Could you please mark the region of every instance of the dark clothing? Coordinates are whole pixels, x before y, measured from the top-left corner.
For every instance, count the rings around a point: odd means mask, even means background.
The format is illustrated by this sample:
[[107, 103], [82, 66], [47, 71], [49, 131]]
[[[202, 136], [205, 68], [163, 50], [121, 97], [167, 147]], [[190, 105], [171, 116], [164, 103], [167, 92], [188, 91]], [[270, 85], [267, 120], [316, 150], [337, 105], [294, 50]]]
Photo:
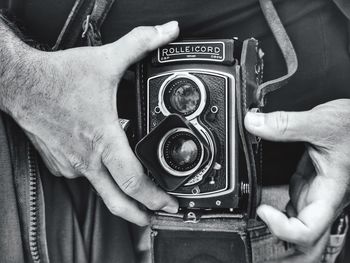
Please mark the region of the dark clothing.
[[[84, 178], [69, 180], [51, 175], [37, 158], [33, 159], [34, 154], [29, 154], [29, 144], [20, 128], [7, 116], [0, 111], [0, 259], [0, 263], [45, 263], [101, 262], [134, 263], [136, 256], [132, 236], [131, 224], [111, 214]], [[34, 171], [37, 176], [32, 176]]]

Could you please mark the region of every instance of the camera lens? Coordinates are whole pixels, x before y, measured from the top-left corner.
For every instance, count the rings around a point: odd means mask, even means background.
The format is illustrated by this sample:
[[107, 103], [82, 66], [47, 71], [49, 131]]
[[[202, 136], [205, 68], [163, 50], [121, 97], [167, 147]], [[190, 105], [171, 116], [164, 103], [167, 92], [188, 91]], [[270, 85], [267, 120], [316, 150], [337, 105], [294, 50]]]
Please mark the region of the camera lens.
[[196, 159], [198, 155], [198, 150], [197, 146], [193, 140], [186, 138], [176, 138], [171, 144], [169, 154], [170, 152], [170, 157], [175, 164], [179, 166], [182, 166], [192, 164]]
[[178, 78], [169, 82], [165, 90], [164, 96], [165, 104], [168, 109], [171, 113], [176, 113], [180, 114], [184, 116], [188, 116], [195, 112], [198, 108], [200, 104], [201, 100], [201, 93], [199, 88], [197, 84], [192, 80], [188, 78]]
[[159, 147], [159, 158], [161, 163], [166, 170], [172, 174], [176, 176], [186, 176], [190, 174], [196, 170], [200, 164], [202, 160], [203, 156], [203, 147], [199, 140], [192, 132], [192, 131], [186, 128], [177, 128], [179, 129], [174, 129], [167, 133], [161, 141]]

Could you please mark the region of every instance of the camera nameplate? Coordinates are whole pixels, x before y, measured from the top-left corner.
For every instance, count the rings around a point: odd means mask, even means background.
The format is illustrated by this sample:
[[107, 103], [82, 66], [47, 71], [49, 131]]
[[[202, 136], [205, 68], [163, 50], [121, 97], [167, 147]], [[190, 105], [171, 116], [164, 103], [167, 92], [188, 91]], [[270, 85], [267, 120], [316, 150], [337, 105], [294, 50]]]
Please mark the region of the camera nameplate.
[[207, 42], [204, 41], [200, 42], [176, 42], [170, 43], [166, 46], [158, 49], [157, 52], [157, 62], [162, 64], [164, 63], [168, 63], [186, 61], [202, 61], [221, 62], [225, 61], [226, 57], [225, 48], [225, 43], [221, 41], [213, 41]]

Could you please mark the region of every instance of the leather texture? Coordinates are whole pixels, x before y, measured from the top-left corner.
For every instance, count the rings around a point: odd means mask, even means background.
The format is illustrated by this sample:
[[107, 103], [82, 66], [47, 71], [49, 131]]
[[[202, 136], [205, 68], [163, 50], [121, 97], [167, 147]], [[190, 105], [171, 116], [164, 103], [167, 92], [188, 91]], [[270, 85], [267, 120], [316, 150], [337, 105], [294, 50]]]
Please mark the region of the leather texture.
[[55, 45], [52, 49], [54, 50], [65, 49], [74, 47], [81, 36], [86, 37], [87, 45], [93, 46], [97, 46], [102, 44], [100, 32], [100, 28], [110, 9], [114, 2], [114, 0], [76, 0], [76, 1], [58, 38]]
[[297, 70], [298, 66], [298, 62], [296, 53], [287, 33], [286, 32], [284, 27], [271, 0], [259, 0], [262, 12], [263, 12], [267, 22], [281, 50], [286, 63], [287, 69], [287, 74], [274, 80], [269, 81], [264, 83], [259, 86], [257, 93], [257, 98], [260, 103], [260, 106], [264, 106], [264, 99], [265, 95], [282, 87], [286, 85], [289, 79], [294, 75]]
[[263, 63], [261, 59], [258, 55], [262, 52], [259, 47], [258, 41], [254, 39], [248, 39], [243, 42], [241, 58], [241, 83], [236, 85], [237, 103], [237, 113], [238, 124], [247, 166], [247, 172], [250, 192], [248, 204], [248, 218], [255, 218], [256, 214], [256, 208], [260, 201], [261, 176], [259, 167], [262, 159], [262, 153], [260, 150], [261, 145], [258, 142], [252, 135], [248, 133], [244, 127], [244, 118], [249, 109], [258, 106], [258, 102], [256, 99], [256, 95], [258, 91], [258, 87], [262, 80], [262, 75]]
[[199, 222], [184, 222], [180, 213], [178, 218], [162, 214], [155, 214], [151, 223], [152, 227], [151, 238], [153, 254], [152, 257], [153, 262], [166, 262], [173, 263], [196, 262], [206, 262], [210, 263], [217, 262], [224, 263], [232, 262], [232, 258], [237, 262], [251, 262], [250, 254], [251, 255], [249, 242], [246, 230], [247, 226], [246, 220], [242, 217], [236, 215], [228, 214], [202, 216]]
[[[209, 130], [214, 130], [215, 134], [217, 149], [215, 159], [222, 167], [226, 167], [226, 163], [227, 161], [225, 157], [226, 143], [227, 137], [228, 135], [226, 131], [227, 128], [225, 119], [227, 110], [225, 104], [228, 90], [225, 90], [225, 79], [222, 77], [199, 73], [191, 73], [191, 75], [195, 76], [201, 80], [206, 86], [210, 95], [210, 103], [204, 110], [203, 114], [200, 119], [200, 122]], [[149, 92], [149, 108], [154, 109], [158, 104], [158, 98], [159, 88], [166, 78], [168, 78], [171, 74], [150, 80], [149, 85], [150, 85]], [[216, 180], [216, 184], [214, 185], [206, 184], [202, 186], [201, 191], [209, 192], [210, 191], [216, 191], [219, 189], [225, 189], [226, 180], [222, 180], [226, 172], [224, 168], [215, 174]], [[152, 126], [158, 125], [164, 118], [163, 114], [152, 116]], [[191, 194], [192, 186], [181, 186], [176, 191], [187, 194]], [[212, 105], [218, 107], [218, 112], [211, 122], [210, 119], [210, 109]], [[211, 173], [206, 176], [214, 176], [214, 170]], [[147, 100], [147, 97], [142, 99]]]
[[100, 28], [108, 13], [115, 0], [96, 0], [91, 15], [89, 15], [83, 23], [83, 31], [82, 35], [83, 39], [85, 36], [87, 43], [87, 45], [92, 46], [97, 46], [102, 45], [102, 41], [101, 37]]
[[76, 43], [77, 39], [78, 39], [82, 32], [82, 25], [86, 18], [90, 13], [93, 7], [94, 3], [92, 0], [76, 0], [76, 1], [63, 27], [52, 50], [56, 50], [65, 49], [73, 47]]

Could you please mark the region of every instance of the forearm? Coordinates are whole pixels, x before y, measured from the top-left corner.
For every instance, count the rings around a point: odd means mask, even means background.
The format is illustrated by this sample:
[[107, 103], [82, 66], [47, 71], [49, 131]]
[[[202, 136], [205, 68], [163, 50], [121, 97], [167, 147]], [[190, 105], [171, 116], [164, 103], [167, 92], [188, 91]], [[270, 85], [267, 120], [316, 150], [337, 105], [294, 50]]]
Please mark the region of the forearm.
[[25, 107], [25, 98], [29, 95], [31, 90], [36, 86], [40, 78], [40, 74], [38, 74], [41, 69], [42, 60], [40, 54], [43, 53], [29, 46], [15, 33], [15, 29], [12, 27], [2, 19], [0, 19], [0, 33], [1, 37], [0, 44], [0, 109], [5, 112], [13, 116], [18, 115], [19, 109]]

